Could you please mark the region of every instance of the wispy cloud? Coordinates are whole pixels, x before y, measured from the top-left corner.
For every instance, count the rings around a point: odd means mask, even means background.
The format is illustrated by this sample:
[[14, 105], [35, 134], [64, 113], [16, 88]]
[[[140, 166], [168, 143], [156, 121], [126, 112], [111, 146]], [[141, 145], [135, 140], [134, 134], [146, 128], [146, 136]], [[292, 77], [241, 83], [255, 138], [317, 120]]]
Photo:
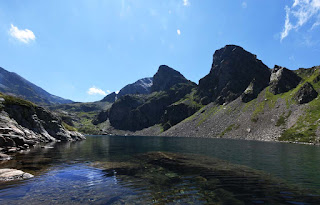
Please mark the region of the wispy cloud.
[[17, 27], [12, 24], [11, 23], [11, 27], [9, 31], [9, 35], [14, 38], [21, 42], [26, 43], [24, 44], [29, 44], [30, 42], [35, 40], [35, 38], [36, 38], [34, 34], [31, 30], [27, 29], [21, 29], [21, 30]]
[[102, 96], [108, 95], [106, 94], [111, 92], [108, 90], [106, 91], [108, 92], [103, 91], [103, 90], [98, 88], [94, 86], [90, 88], [89, 89], [87, 92], [89, 95], [104, 95]]
[[294, 30], [298, 31], [301, 27], [307, 25], [305, 24], [310, 23], [312, 25], [310, 29], [312, 29], [311, 30], [320, 25], [320, 0], [294, 0], [294, 1], [291, 7], [287, 6], [285, 8], [286, 14], [284, 27], [282, 32], [281, 33], [281, 41], [289, 35], [290, 31], [294, 29]]
[[180, 35], [181, 35], [181, 33], [180, 29], [177, 29], [177, 34]]
[[246, 2], [242, 2], [241, 6], [243, 7], [241, 8], [245, 8], [243, 9], [247, 8], [247, 3]]
[[183, 0], [183, 5], [186, 6], [190, 6], [190, 4], [189, 0]]

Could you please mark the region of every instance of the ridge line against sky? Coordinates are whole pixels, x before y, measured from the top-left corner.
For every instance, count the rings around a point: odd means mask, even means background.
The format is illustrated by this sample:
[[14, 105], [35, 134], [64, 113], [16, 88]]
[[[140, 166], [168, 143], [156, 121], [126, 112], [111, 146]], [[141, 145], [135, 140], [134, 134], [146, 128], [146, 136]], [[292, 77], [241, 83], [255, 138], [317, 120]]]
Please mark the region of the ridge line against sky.
[[259, 1], [251, 0], [238, 0], [234, 2], [182, 0], [166, 1], [123, 0], [119, 1], [104, 0], [71, 0], [41, 1], [31, 0], [27, 2], [0, 0], [0, 44], [2, 48], [0, 56], [0, 66], [18, 74], [53, 94], [76, 101], [93, 101], [102, 99], [107, 94], [120, 89], [126, 85], [132, 83], [141, 78], [153, 76], [159, 65], [166, 64], [182, 73], [187, 78], [196, 82], [210, 71], [213, 52], [227, 44], [236, 44], [255, 54], [266, 64], [272, 68], [275, 63], [294, 69], [319, 65], [320, 0], [263, 0]]

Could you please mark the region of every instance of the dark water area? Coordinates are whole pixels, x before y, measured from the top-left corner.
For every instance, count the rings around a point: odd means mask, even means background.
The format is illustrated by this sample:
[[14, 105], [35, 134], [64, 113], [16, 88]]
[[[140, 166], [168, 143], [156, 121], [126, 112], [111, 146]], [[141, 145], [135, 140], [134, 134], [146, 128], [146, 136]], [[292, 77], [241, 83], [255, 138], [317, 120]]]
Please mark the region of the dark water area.
[[31, 179], [15, 182], [0, 182], [0, 204], [276, 204], [320, 204], [320, 147], [305, 145], [220, 139], [148, 137], [101, 136], [88, 136], [86, 141], [49, 144], [44, 148], [36, 147], [28, 152], [16, 154], [13, 160], [6, 162], [0, 162], [0, 168], [11, 168], [20, 169], [36, 176]]

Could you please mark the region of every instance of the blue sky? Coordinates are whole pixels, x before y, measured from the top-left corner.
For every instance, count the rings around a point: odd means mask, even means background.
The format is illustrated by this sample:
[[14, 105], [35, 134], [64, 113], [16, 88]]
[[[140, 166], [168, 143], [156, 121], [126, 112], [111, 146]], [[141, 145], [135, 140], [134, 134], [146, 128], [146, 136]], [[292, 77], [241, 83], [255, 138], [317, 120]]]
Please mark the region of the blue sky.
[[0, 0], [0, 66], [10, 71], [15, 72], [51, 93], [71, 100], [84, 102], [102, 99], [104, 94], [121, 89], [125, 85], [141, 78], [153, 76], [160, 65], [165, 64], [181, 72], [188, 79], [197, 82], [210, 71], [214, 51], [228, 44], [236, 44], [257, 55], [267, 66], [272, 67], [276, 64], [292, 69], [320, 65], [320, 0], [192, 0], [53, 0], [49, 1], [37, 0]]

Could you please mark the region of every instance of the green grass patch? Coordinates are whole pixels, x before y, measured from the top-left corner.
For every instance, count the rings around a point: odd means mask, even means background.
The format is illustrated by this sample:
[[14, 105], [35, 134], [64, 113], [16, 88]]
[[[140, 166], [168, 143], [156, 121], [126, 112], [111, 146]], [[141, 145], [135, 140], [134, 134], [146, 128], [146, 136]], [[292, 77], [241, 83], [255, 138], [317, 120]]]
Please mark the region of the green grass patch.
[[3, 104], [8, 105], [18, 105], [27, 107], [31, 108], [35, 108], [36, 106], [35, 104], [29, 101], [21, 99], [22, 98], [19, 98], [7, 95], [2, 95], [1, 97], [5, 100]]
[[69, 131], [77, 131], [77, 129], [72, 126], [71, 126], [64, 122], [62, 122], [63, 127]]
[[199, 126], [210, 117], [213, 116], [221, 110], [222, 110], [224, 106], [222, 105], [216, 105], [218, 106], [214, 106], [210, 108], [211, 109], [205, 111], [203, 114], [203, 116], [198, 123], [198, 127]]
[[286, 117], [283, 115], [281, 115], [277, 121], [276, 123], [276, 127], [277, 125], [278, 127], [284, 125], [286, 121]]
[[219, 137], [223, 137], [226, 133], [232, 131], [232, 130], [235, 126], [235, 124], [232, 124], [228, 126], [219, 136]]

